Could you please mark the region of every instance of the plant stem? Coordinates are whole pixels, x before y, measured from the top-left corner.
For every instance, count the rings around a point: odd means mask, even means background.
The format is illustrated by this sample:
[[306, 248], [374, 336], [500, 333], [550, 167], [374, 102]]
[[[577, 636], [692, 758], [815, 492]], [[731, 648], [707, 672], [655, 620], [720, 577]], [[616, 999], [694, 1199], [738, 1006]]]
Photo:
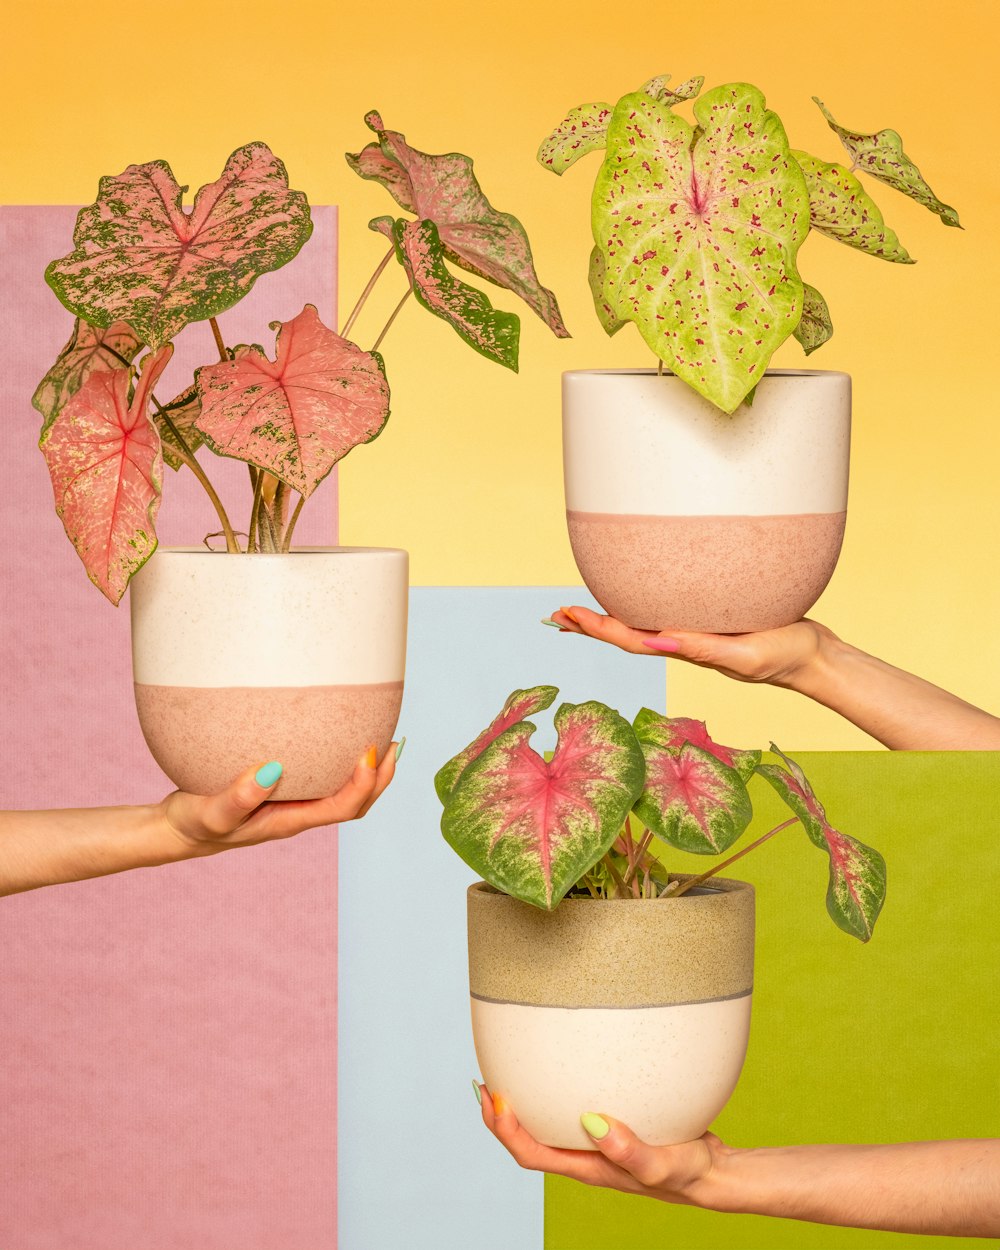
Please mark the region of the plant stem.
[[765, 842], [782, 830], [798, 822], [798, 817], [793, 817], [780, 824], [733, 855], [704, 873], [678, 885], [676, 889], [671, 893], [671, 897], [678, 897], [709, 879]]
[[410, 287], [399, 302], [390, 317], [371, 350], [373, 352], [377, 351], [378, 349], [406, 301], [412, 293], [412, 287]]
[[605, 856], [603, 861], [608, 869], [615, 883], [617, 892], [616, 897], [622, 898], [628, 894], [623, 879], [611, 859], [609, 854]]
[[305, 501], [305, 496], [301, 495], [294, 509], [284, 534], [282, 545], [282, 552], [290, 552], [292, 535]]
[[220, 356], [221, 362], [229, 362], [229, 356], [224, 344], [218, 324], [215, 317], [210, 317], [209, 321]]
[[653, 835], [651, 830], [646, 829], [639, 843], [634, 849], [634, 859], [630, 854], [630, 862], [628, 871], [625, 876], [624, 881], [626, 886], [630, 885], [642, 867], [642, 859], [649, 846]]
[[261, 505], [261, 500], [264, 474], [262, 470], [256, 470], [253, 465], [249, 466], [254, 488], [253, 498], [251, 507], [250, 522], [247, 549], [248, 553], [255, 551], [259, 526], [258, 521], [258, 516]]
[[152, 395], [151, 400], [160, 416], [167, 424], [177, 444], [177, 449], [185, 462], [205, 489], [217, 513], [226, 538], [227, 553], [239, 553], [239, 547], [230, 522], [220, 499], [168, 412], [160, 404]]
[[377, 267], [340, 333], [342, 337], [346, 337], [357, 319], [361, 310], [380, 276], [395, 253], [395, 247], [392, 245]]

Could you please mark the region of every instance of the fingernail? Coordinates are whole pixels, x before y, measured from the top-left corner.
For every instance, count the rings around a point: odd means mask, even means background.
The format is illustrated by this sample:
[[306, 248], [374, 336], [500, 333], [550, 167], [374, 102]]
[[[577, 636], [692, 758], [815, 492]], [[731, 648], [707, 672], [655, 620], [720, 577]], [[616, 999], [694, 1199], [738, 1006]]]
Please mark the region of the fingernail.
[[367, 750], [364, 757], [364, 765], [369, 769], [375, 770], [377, 763], [377, 756], [376, 747], [373, 743]]
[[479, 1083], [473, 1078], [472, 1083], [477, 1100], [480, 1105], [482, 1104], [482, 1092]]
[[399, 742], [396, 747], [395, 754], [395, 760], [398, 762], [406, 743], [406, 737], [404, 736]]
[[562, 632], [566, 632], [561, 625], [550, 618], [543, 618], [540, 622], [544, 625], [556, 628]]
[[504, 1115], [509, 1108], [503, 1098], [498, 1093], [493, 1093], [491, 1096], [493, 1106], [494, 1114], [498, 1116]]
[[676, 652], [680, 650], [680, 644], [677, 640], [670, 638], [658, 637], [654, 637], [643, 640], [644, 645], [653, 649], [664, 652]]
[[283, 769], [282, 763], [276, 761], [271, 761], [260, 767], [255, 776], [256, 784], [263, 788], [269, 788], [275, 784], [281, 776]]
[[602, 1140], [610, 1132], [610, 1125], [603, 1117], [594, 1113], [584, 1113], [580, 1118], [585, 1131], [595, 1140]]
[[562, 605], [559, 610], [575, 624], [579, 624], [571, 609]]

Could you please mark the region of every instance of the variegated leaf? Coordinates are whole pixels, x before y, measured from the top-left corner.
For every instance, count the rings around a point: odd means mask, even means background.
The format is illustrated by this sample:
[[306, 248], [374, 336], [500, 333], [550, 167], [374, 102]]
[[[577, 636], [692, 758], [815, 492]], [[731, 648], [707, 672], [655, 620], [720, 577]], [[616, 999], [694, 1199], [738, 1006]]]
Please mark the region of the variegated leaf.
[[93, 372], [127, 368], [141, 349], [142, 343], [129, 326], [122, 321], [105, 328], [92, 326], [77, 317], [69, 340], [34, 392], [31, 402], [43, 417], [42, 434], [46, 431], [60, 410]]
[[507, 699], [501, 711], [489, 726], [469, 745], [444, 765], [436, 775], [434, 781], [436, 792], [442, 803], [446, 802], [465, 768], [480, 755], [483, 750], [502, 733], [513, 725], [549, 707], [559, 692], [554, 686], [538, 686], [533, 688], [513, 691]]
[[194, 453], [203, 441], [195, 423], [201, 412], [201, 400], [195, 383], [170, 402], [153, 412], [152, 416], [161, 438], [163, 459], [170, 468], [177, 471], [186, 463], [181, 453], [181, 445], [177, 437], [178, 432], [189, 452]]
[[918, 168], [904, 152], [900, 135], [892, 129], [885, 129], [869, 134], [852, 131], [839, 125], [819, 97], [813, 97], [832, 130], [837, 134], [852, 160], [852, 169], [859, 169], [921, 204], [937, 215], [945, 225], [961, 228], [957, 211], [937, 197], [923, 178]]
[[455, 278], [445, 266], [444, 251], [433, 221], [412, 221], [383, 217], [372, 220], [370, 227], [386, 235], [395, 245], [397, 257], [406, 271], [417, 299], [427, 309], [450, 324], [463, 339], [483, 355], [517, 372], [520, 322], [518, 316], [494, 308], [483, 292]]
[[151, 390], [173, 351], [169, 344], [144, 358], [133, 396], [129, 397], [130, 370], [121, 369], [93, 372], [74, 397], [65, 404], [39, 440], [51, 476], [57, 512], [92, 581], [115, 605], [119, 602], [133, 576], [155, 550], [157, 543], [154, 527], [161, 492], [162, 466], [159, 437], [147, 411]]
[[611, 337], [624, 327], [626, 322], [616, 317], [604, 295], [605, 273], [605, 259], [600, 249], [596, 247], [591, 251], [588, 279], [598, 319], [607, 334]]
[[804, 297], [802, 318], [794, 333], [796, 339], [803, 348], [807, 356], [828, 341], [833, 333], [833, 325], [825, 299], [816, 288], [808, 284], [804, 284]]
[[886, 867], [884, 859], [878, 851], [833, 828], [800, 767], [771, 744], [771, 751], [782, 760], [786, 768], [769, 764], [759, 764], [757, 771], [771, 784], [801, 823], [811, 841], [829, 855], [830, 873], [826, 904], [830, 916], [841, 929], [865, 942], [869, 940], [886, 895]]
[[366, 352], [322, 324], [314, 306], [308, 305], [291, 322], [271, 324], [277, 330], [276, 357], [272, 363], [259, 346], [240, 346], [230, 361], [202, 367], [195, 374], [202, 407], [195, 426], [213, 451], [260, 467], [308, 497], [339, 460], [357, 445], [374, 440], [389, 416], [389, 388], [380, 354]]
[[305, 195], [289, 190], [285, 167], [263, 143], [251, 143], [232, 153], [219, 180], [198, 190], [190, 213], [182, 209], [183, 188], [178, 185], [168, 164], [162, 160], [128, 167], [121, 175], [102, 177], [96, 202], [79, 213], [74, 236], [75, 252], [49, 265], [45, 278], [65, 306], [88, 322], [106, 326], [118, 320], [128, 322], [144, 342], [156, 347], [172, 338], [185, 324], [214, 316], [240, 301], [260, 276], [289, 262], [310, 236], [312, 225]]
[[641, 796], [635, 805], [636, 815], [658, 836], [679, 849], [700, 854], [715, 854], [726, 850], [744, 832], [752, 817], [752, 807], [745, 783], [737, 771], [712, 752], [689, 741], [678, 750], [661, 748], [646, 741], [640, 743], [646, 763], [646, 782]]
[[811, 226], [819, 232], [868, 254], [893, 262], [909, 264], [914, 263], [893, 230], [886, 225], [878, 207], [854, 175], [835, 163], [827, 163], [802, 151], [793, 151], [792, 155], [803, 172], [809, 192]]
[[568, 337], [554, 294], [540, 285], [534, 267], [528, 238], [517, 217], [493, 209], [474, 176], [472, 160], [460, 154], [430, 155], [408, 146], [402, 134], [386, 129], [378, 112], [370, 112], [364, 121], [379, 138], [356, 155], [346, 154], [349, 165], [362, 177], [380, 182], [406, 211], [413, 212], [418, 219], [434, 222], [447, 258], [461, 267], [519, 295], [559, 337]]
[[727, 747], [714, 741], [709, 735], [704, 722], [682, 717], [669, 717], [644, 707], [635, 717], [633, 727], [641, 744], [655, 746], [677, 754], [685, 743], [690, 743], [710, 753], [729, 767], [735, 769], [744, 782], [748, 781], [761, 759], [761, 752], [757, 750], [743, 750]]
[[795, 266], [796, 252], [809, 230], [808, 194], [802, 173], [790, 155], [783, 127], [756, 87], [737, 83], [715, 89], [694, 103], [697, 129], [641, 91], [623, 98], [616, 107], [609, 133], [607, 153], [595, 185], [592, 222], [595, 240], [606, 259], [605, 299], [616, 317], [634, 322], [648, 345], [670, 369], [725, 412], [733, 412], [764, 373], [773, 351], [794, 331], [802, 312], [802, 283]]
[[688, 101], [698, 96], [704, 83], [704, 76], [695, 76], [682, 83], [675, 88], [671, 88], [667, 86], [671, 76], [667, 74], [652, 78], [643, 86], [643, 90], [653, 98], [661, 102], [673, 105]]
[[608, 123], [613, 111], [612, 107], [605, 103], [591, 103], [572, 108], [562, 122], [541, 142], [536, 158], [543, 167], [558, 175], [562, 174], [584, 155], [605, 146]]
[[606, 705], [591, 702], [578, 705], [563, 704], [554, 715], [559, 742], [549, 762], [532, 750], [529, 741], [535, 727], [525, 720], [506, 729], [465, 769], [445, 805], [441, 829], [447, 841], [469, 865], [497, 888], [536, 907], [551, 910], [574, 884], [611, 846], [643, 784], [642, 752], [627, 721]]

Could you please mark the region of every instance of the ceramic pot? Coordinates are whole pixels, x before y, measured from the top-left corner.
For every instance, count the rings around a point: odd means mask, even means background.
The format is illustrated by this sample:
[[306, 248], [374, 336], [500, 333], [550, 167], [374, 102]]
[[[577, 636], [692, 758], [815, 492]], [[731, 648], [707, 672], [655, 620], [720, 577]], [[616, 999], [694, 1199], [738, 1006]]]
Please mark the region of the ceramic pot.
[[742, 406], [731, 416], [722, 413], [675, 376], [654, 371], [598, 370], [565, 373], [563, 377], [563, 439], [567, 521], [575, 560], [586, 585], [608, 613], [637, 628], [735, 633], [775, 628], [800, 619], [816, 602], [831, 577], [840, 552], [846, 520], [852, 382], [847, 374], [807, 370], [773, 370], [761, 378], [752, 407]]
[[374, 742], [380, 759], [391, 741], [402, 701], [407, 616], [408, 556], [402, 549], [303, 548], [287, 554], [227, 554], [198, 548], [158, 549], [133, 579], [130, 590], [135, 698], [142, 730], [156, 762], [179, 789], [201, 794], [216, 793], [246, 767], [276, 758], [285, 766], [275, 799], [313, 798], [335, 793], [350, 777], [360, 756]]
[[477, 882], [468, 891], [470, 986], [474, 1042], [484, 1082], [509, 1103], [528, 1132], [544, 1144], [565, 1148], [594, 1149], [578, 1118], [585, 1111], [604, 1112], [625, 1122], [642, 1138], [654, 1144], [671, 1144], [700, 1137], [719, 1113], [737, 1084], [747, 1047], [753, 974], [754, 892], [750, 884], [723, 878], [708, 892], [654, 900], [564, 899], [553, 912], [544, 912]]

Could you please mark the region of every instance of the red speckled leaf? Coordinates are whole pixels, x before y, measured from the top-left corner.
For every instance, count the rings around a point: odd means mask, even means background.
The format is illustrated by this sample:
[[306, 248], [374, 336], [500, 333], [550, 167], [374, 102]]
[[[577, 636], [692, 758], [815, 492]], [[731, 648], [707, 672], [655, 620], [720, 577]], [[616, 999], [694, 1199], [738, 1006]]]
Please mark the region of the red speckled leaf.
[[74, 236], [75, 252], [49, 265], [45, 278], [67, 308], [96, 326], [124, 320], [152, 347], [168, 341], [187, 323], [212, 317], [240, 301], [261, 274], [279, 268], [294, 257], [309, 237], [312, 227], [306, 196], [290, 190], [284, 165], [261, 143], [251, 143], [232, 153], [219, 180], [198, 190], [190, 213], [182, 209], [182, 191], [166, 161], [129, 166], [121, 175], [102, 177], [96, 202], [79, 213]]
[[635, 806], [636, 815], [658, 836], [679, 849], [700, 854], [714, 854], [726, 850], [744, 832], [752, 817], [752, 808], [745, 784], [738, 772], [710, 751], [686, 741], [679, 750], [662, 748], [647, 741], [641, 743], [646, 765], [646, 786]]
[[69, 340], [34, 392], [31, 402], [44, 418], [42, 433], [46, 431], [56, 415], [93, 372], [114, 370], [127, 367], [142, 348], [141, 342], [128, 325], [119, 321], [106, 328], [95, 327], [77, 318]]
[[201, 400], [196, 385], [192, 385], [159, 411], [154, 410], [152, 415], [161, 439], [163, 460], [172, 470], [178, 470], [186, 463], [179, 452], [180, 445], [175, 434], [175, 430], [179, 433], [189, 451], [194, 453], [203, 441], [195, 424], [201, 412]]
[[803, 314], [794, 334], [807, 356], [825, 343], [833, 335], [833, 326], [828, 307], [822, 294], [814, 287], [804, 283]]
[[539, 284], [526, 234], [517, 217], [496, 211], [485, 197], [474, 175], [472, 160], [460, 154], [429, 155], [407, 146], [403, 134], [385, 129], [380, 115], [374, 111], [366, 115], [365, 122], [380, 138], [357, 155], [347, 154], [348, 163], [360, 176], [383, 183], [403, 209], [435, 224], [447, 258], [461, 267], [519, 295], [546, 322], [558, 337], [568, 337], [554, 294]]
[[644, 85], [643, 90], [653, 98], [661, 102], [674, 105], [688, 101], [698, 96], [704, 83], [704, 76], [695, 76], [673, 88], [667, 85], [671, 77], [667, 74], [652, 78]]
[[389, 416], [389, 388], [380, 354], [365, 352], [322, 324], [314, 306], [306, 305], [302, 313], [287, 323], [271, 323], [278, 330], [275, 362], [270, 361], [259, 346], [238, 347], [234, 360], [200, 368], [195, 375], [202, 406], [195, 425], [212, 451], [257, 465], [308, 497], [341, 457], [358, 445], [376, 438]]
[[788, 771], [776, 765], [764, 764], [758, 766], [757, 771], [766, 778], [801, 822], [810, 840], [829, 854], [830, 873], [826, 904], [830, 916], [841, 929], [865, 942], [870, 938], [886, 895], [886, 864], [879, 852], [833, 828], [800, 767], [771, 744], [771, 751], [782, 760]]
[[819, 232], [868, 254], [893, 262], [910, 264], [914, 263], [894, 232], [886, 225], [878, 207], [855, 176], [839, 165], [825, 162], [800, 151], [793, 151], [792, 155], [803, 172], [809, 192], [811, 226]]
[[644, 707], [635, 718], [633, 726], [640, 743], [655, 746], [675, 753], [679, 752], [685, 743], [690, 743], [713, 755], [729, 767], [735, 769], [743, 781], [748, 781], [761, 759], [761, 752], [757, 750], [741, 750], [724, 746], [711, 739], [704, 722], [682, 717], [669, 717]]
[[596, 247], [592, 250], [589, 264], [588, 279], [597, 316], [606, 333], [610, 336], [615, 335], [627, 323], [616, 316], [604, 295], [605, 277], [605, 258], [600, 249]]
[[119, 602], [133, 574], [142, 566], [157, 546], [154, 525], [160, 499], [162, 468], [159, 438], [147, 411], [152, 388], [172, 353], [171, 345], [145, 356], [133, 397], [129, 398], [130, 371], [123, 369], [93, 373], [57, 415], [39, 441], [52, 480], [56, 510], [92, 581], [115, 605]]

